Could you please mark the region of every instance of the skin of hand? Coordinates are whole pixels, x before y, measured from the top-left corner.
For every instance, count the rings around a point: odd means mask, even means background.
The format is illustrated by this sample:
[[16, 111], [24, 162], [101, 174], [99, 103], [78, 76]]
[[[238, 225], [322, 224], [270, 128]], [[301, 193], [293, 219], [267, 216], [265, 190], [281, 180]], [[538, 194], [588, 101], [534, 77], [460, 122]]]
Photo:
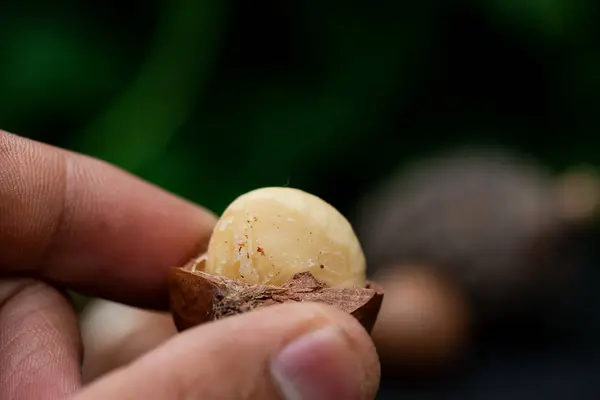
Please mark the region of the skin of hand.
[[143, 354], [157, 347], [164, 342], [178, 333], [170, 313], [136, 308], [123, 304], [101, 299], [93, 299], [87, 305], [81, 314], [79, 320], [80, 331], [82, 343], [85, 349], [82, 366], [82, 375], [83, 383], [89, 383], [109, 372], [133, 361]]
[[[167, 310], [166, 274], [170, 266], [179, 265], [205, 248], [216, 218], [208, 211], [159, 189], [101, 161], [0, 131], [0, 398], [5, 399], [188, 399], [373, 399], [378, 388], [380, 368], [376, 352], [369, 336], [351, 316], [327, 306], [309, 303], [274, 306], [209, 324], [161, 339], [162, 343], [138, 350], [140, 356], [103, 375], [88, 385], [82, 385], [81, 364], [83, 349], [76, 315], [63, 290], [69, 288], [93, 296], [133, 306], [157, 310]], [[152, 324], [141, 325], [152, 330]]]

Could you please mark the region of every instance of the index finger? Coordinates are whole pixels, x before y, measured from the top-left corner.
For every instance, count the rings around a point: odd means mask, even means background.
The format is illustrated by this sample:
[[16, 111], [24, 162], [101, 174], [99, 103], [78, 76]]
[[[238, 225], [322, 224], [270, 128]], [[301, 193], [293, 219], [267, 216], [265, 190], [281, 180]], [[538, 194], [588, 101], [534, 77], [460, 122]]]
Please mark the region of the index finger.
[[210, 212], [162, 190], [104, 162], [0, 131], [0, 264], [0, 275], [27, 276], [50, 281], [93, 295], [144, 307], [161, 308], [167, 305], [166, 273], [169, 267], [181, 264], [206, 248], [216, 218]]

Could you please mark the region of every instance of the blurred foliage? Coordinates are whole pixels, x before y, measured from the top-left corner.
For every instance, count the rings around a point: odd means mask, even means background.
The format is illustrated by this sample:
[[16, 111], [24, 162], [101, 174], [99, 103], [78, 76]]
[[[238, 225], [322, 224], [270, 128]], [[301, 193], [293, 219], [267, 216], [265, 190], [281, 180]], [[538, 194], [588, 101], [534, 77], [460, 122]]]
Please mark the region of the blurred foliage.
[[291, 185], [317, 193], [348, 213], [362, 193], [394, 169], [429, 152], [459, 143], [503, 144], [537, 156], [558, 171], [580, 161], [597, 165], [600, 87], [599, 18], [596, 2], [589, 0], [372, 1], [304, 0], [295, 2], [211, 0], [140, 1], [4, 0], [0, 5], [0, 59], [0, 126], [4, 129], [105, 159], [168, 189], [219, 212], [238, 194], [262, 185]]

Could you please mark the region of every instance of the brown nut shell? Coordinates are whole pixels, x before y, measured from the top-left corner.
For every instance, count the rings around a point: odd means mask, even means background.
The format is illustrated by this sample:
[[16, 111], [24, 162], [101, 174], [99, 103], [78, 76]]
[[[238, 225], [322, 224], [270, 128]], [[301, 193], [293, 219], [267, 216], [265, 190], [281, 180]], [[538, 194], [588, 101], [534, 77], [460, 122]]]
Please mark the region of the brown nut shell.
[[310, 272], [298, 273], [282, 286], [252, 285], [239, 281], [198, 271], [193, 271], [182, 268], [172, 268], [169, 273], [169, 282], [171, 309], [176, 327], [180, 331], [208, 322], [247, 312], [254, 309], [276, 304], [308, 301], [328, 304], [351, 314], [370, 332], [374, 325], [383, 299], [383, 290], [368, 282], [364, 288], [349, 288], [339, 289], [331, 288], [316, 280]]

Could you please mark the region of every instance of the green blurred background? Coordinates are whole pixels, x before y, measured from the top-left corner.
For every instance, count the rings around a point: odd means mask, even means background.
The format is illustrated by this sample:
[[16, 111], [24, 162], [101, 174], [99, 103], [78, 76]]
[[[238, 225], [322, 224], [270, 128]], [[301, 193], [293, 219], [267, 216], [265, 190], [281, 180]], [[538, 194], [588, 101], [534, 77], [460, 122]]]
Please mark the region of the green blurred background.
[[[0, 4], [0, 128], [104, 159], [219, 213], [239, 194], [261, 186], [294, 186], [324, 197], [352, 219], [357, 202], [390, 173], [430, 153], [463, 144], [501, 145], [536, 157], [557, 173], [575, 164], [600, 165], [600, 23], [599, 6], [596, 0], [465, 0], [373, 1], [309, 0], [285, 1], [193, 0], [147, 1], [3, 0]], [[536, 389], [557, 376], [585, 376], [576, 368], [569, 368], [561, 355], [555, 365], [567, 365], [565, 371], [544, 368], [549, 365], [545, 358], [539, 358], [540, 380], [530, 379]], [[489, 374], [518, 382], [529, 361], [516, 360], [497, 373], [495, 365], [481, 371], [484, 388]]]
[[538, 157], [557, 171], [575, 163], [597, 164], [600, 87], [600, 61], [597, 6], [594, 0], [365, 1], [359, 2], [333, 0], [265, 1], [194, 0], [146, 1], [4, 0], [0, 6], [2, 37], [0, 44], [0, 125], [3, 129], [105, 159], [219, 213], [236, 195], [262, 185], [290, 185], [317, 193], [348, 214], [361, 195], [394, 169], [429, 152], [462, 143], [504, 144]]

